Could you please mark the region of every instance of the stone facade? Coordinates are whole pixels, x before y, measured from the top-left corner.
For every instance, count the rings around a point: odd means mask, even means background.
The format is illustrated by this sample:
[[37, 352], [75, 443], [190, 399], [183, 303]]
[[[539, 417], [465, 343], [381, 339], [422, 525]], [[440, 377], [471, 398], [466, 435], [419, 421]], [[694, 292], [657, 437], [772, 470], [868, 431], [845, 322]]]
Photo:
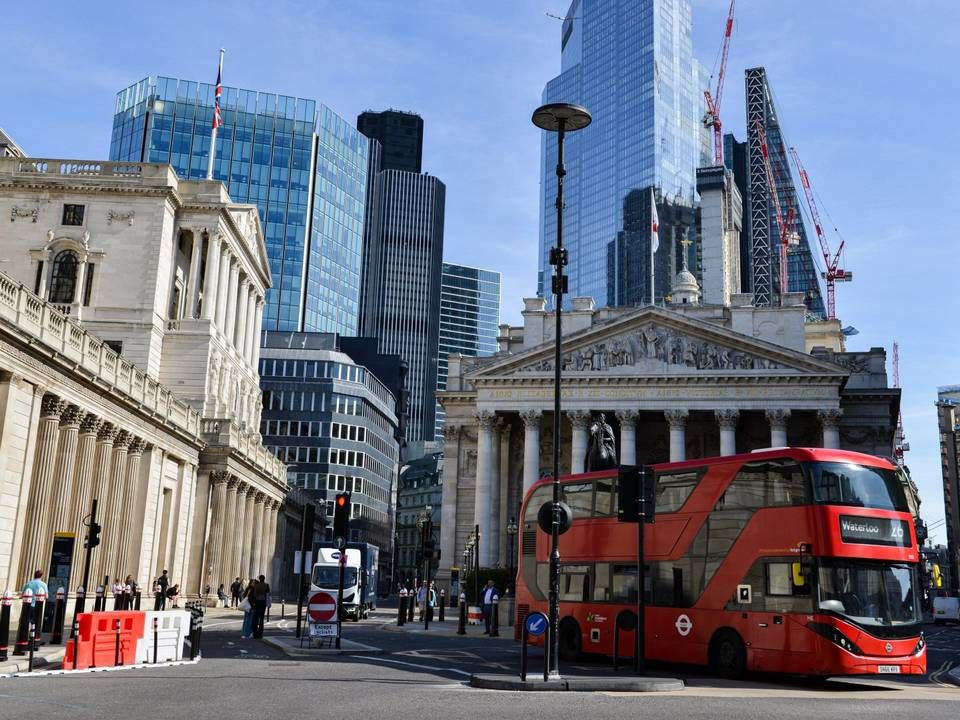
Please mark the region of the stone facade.
[[[450, 356], [447, 391], [437, 394], [446, 411], [440, 578], [446, 580], [475, 524], [480, 526], [480, 565], [507, 566], [506, 518], [518, 516], [524, 492], [540, 477], [551, 472], [554, 442], [561, 442], [561, 473], [583, 472], [587, 447], [589, 418], [602, 411], [618, 437], [618, 455], [622, 464], [663, 462], [740, 453], [769, 446], [823, 446], [892, 455], [892, 436], [900, 390], [886, 388], [885, 373], [871, 375], [875, 388], [858, 388], [850, 366], [856, 359], [882, 371], [884, 358], [881, 348], [858, 354], [809, 354], [806, 350], [804, 307], [800, 295], [787, 295], [784, 308], [751, 307], [748, 296], [733, 295], [729, 305], [594, 309], [590, 298], [573, 298], [571, 312], [564, 314], [562, 365], [562, 418], [560, 439], [553, 438], [554, 353], [553, 330], [555, 318], [541, 299], [526, 300], [523, 327], [501, 326], [499, 353], [489, 358]], [[869, 427], [871, 442], [861, 441], [855, 431]], [[854, 408], [847, 426], [847, 404]]]
[[270, 572], [278, 512], [286, 492], [286, 467], [263, 448], [259, 434], [260, 398], [257, 371], [259, 322], [270, 277], [256, 207], [233, 203], [220, 182], [180, 181], [167, 165], [25, 158], [0, 158], [0, 215], [11, 218], [0, 230], [7, 259], [0, 280], [0, 446], [4, 523], [0, 524], [0, 586], [16, 589], [37, 567], [47, 572], [57, 535], [73, 536], [73, 572], [61, 581], [73, 591], [80, 582], [84, 521], [95, 498], [104, 539], [93, 555], [91, 582], [130, 574], [145, 584], [166, 568], [187, 595], [235, 578]]

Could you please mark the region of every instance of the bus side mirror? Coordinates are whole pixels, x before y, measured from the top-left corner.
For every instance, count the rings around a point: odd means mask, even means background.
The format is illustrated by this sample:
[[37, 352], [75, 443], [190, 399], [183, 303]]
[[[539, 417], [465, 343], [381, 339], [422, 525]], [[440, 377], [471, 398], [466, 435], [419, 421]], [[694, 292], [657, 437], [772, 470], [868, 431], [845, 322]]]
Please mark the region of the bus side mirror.
[[792, 562], [792, 579], [794, 587], [801, 587], [807, 584], [806, 577], [806, 569], [803, 562]]

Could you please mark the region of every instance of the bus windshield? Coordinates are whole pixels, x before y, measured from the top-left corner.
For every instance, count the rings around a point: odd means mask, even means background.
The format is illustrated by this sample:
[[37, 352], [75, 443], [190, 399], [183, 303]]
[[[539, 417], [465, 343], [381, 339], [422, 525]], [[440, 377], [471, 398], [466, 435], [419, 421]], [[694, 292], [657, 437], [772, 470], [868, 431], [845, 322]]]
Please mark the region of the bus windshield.
[[832, 560], [822, 559], [818, 572], [818, 605], [820, 610], [835, 613], [877, 635], [884, 636], [897, 635], [881, 632], [883, 628], [915, 626], [921, 622], [915, 589], [916, 585], [914, 572], [911, 566], [904, 564], [889, 564], [841, 559]]
[[842, 505], [908, 512], [909, 508], [901, 483], [894, 470], [851, 463], [829, 462], [807, 462], [805, 466], [811, 477], [815, 502], [821, 504]]
[[[311, 583], [317, 587], [327, 589], [334, 588], [338, 588], [339, 582], [339, 570], [338, 566], [314, 566]], [[357, 569], [354, 567], [344, 567], [344, 587], [348, 588], [357, 584]]]

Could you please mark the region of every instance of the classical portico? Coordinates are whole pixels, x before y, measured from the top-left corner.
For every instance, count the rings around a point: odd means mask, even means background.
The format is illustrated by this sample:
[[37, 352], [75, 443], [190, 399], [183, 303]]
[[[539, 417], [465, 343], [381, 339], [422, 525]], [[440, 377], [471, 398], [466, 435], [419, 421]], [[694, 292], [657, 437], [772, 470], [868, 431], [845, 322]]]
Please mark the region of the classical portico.
[[[589, 420], [601, 411], [617, 436], [621, 463], [657, 463], [747, 452], [758, 448], [789, 445], [840, 447], [841, 392], [850, 374], [846, 367], [805, 352], [803, 306], [790, 295], [790, 307], [758, 309], [740, 302], [732, 307], [605, 308], [594, 312], [590, 299], [575, 299], [564, 330], [562, 361], [561, 473], [582, 472], [588, 443]], [[553, 320], [540, 299], [526, 301], [523, 327], [501, 327], [500, 352], [489, 358], [450, 357], [447, 391], [438, 394], [446, 414], [441, 578], [458, 561], [468, 533], [480, 525], [480, 565], [506, 566], [505, 543], [493, 520], [498, 515], [490, 500], [499, 495], [502, 516], [518, 519], [523, 493], [552, 467], [554, 348], [549, 330]]]

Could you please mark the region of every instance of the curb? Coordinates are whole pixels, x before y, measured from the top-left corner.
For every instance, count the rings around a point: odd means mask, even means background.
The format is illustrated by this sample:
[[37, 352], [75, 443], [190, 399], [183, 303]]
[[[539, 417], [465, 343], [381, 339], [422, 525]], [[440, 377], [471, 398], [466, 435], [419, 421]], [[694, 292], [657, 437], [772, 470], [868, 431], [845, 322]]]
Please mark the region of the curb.
[[341, 645], [348, 644], [352, 647], [343, 646], [339, 649], [334, 648], [292, 647], [284, 642], [282, 638], [265, 635], [262, 639], [264, 643], [279, 650], [289, 657], [321, 657], [327, 655], [353, 655], [357, 654], [368, 655], [381, 655], [386, 653], [383, 649], [343, 639]]
[[952, 684], [960, 687], [960, 666], [959, 666], [952, 669], [946, 673], [942, 677], [941, 675], [941, 680]]
[[610, 677], [570, 677], [553, 680], [531, 679], [530, 674], [526, 681], [520, 680], [519, 676], [509, 675], [471, 675], [470, 685], [475, 688], [494, 690], [516, 691], [581, 692], [601, 691], [610, 692], [671, 692], [685, 689], [684, 682], [678, 679], [635, 677], [614, 678]]
[[129, 670], [179, 666], [197, 664], [203, 657], [199, 656], [193, 660], [167, 661], [159, 663], [142, 663], [130, 665], [112, 666], [74, 670], [54, 669], [50, 670], [29, 672], [23, 671], [15, 673], [0, 674], [0, 678], [19, 678], [42, 677], [110, 672]]
[[[34, 654], [33, 665], [34, 668], [43, 668], [49, 666], [61, 664], [66, 652], [65, 648], [62, 648], [46, 654]], [[12, 676], [14, 674], [29, 671], [29, 656], [23, 656], [21, 659], [13, 660], [0, 665], [0, 677]]]

